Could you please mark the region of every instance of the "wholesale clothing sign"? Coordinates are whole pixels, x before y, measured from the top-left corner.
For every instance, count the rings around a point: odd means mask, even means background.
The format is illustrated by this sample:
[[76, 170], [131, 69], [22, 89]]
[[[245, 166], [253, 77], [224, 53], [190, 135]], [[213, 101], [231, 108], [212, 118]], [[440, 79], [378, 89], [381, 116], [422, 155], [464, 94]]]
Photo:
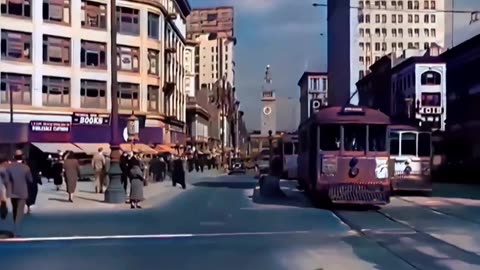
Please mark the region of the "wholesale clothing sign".
[[39, 121], [31, 121], [30, 123], [31, 131], [36, 132], [51, 132], [66, 133], [70, 132], [71, 123], [69, 122], [59, 122]]

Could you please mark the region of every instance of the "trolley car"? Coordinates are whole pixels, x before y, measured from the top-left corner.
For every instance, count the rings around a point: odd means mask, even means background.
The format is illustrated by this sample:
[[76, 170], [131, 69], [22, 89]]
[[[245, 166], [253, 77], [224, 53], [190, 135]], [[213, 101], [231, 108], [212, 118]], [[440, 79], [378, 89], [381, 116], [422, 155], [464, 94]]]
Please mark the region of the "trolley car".
[[286, 134], [279, 139], [278, 144], [278, 153], [283, 160], [283, 164], [282, 168], [283, 170], [283, 174], [282, 179], [297, 179], [297, 164], [299, 144], [298, 143], [298, 135]]
[[432, 163], [432, 145], [431, 132], [426, 131], [422, 131], [415, 127], [400, 125], [394, 125], [389, 127], [390, 163], [390, 175], [392, 192], [399, 191], [410, 191], [421, 192], [426, 195], [430, 195], [432, 191], [431, 171]]
[[387, 130], [390, 120], [388, 116], [379, 111], [363, 107], [351, 106], [341, 107], [337, 106], [321, 109], [299, 126], [299, 147], [298, 168], [299, 186], [304, 189], [316, 203], [327, 204], [333, 203], [346, 204], [355, 204], [378, 205], [388, 204], [390, 200], [390, 181], [388, 171], [389, 153], [387, 149]]

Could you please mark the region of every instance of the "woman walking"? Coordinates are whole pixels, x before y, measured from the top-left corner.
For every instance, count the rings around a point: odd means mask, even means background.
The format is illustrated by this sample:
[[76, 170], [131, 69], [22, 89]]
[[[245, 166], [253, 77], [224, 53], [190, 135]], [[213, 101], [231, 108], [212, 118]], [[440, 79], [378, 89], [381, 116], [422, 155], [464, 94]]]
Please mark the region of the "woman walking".
[[135, 155], [130, 158], [129, 163], [130, 173], [129, 171], [130, 177], [130, 201], [131, 209], [139, 208], [138, 209], [142, 208], [139, 203], [144, 200], [143, 189], [145, 180], [143, 176], [143, 173], [141, 169], [141, 164], [139, 158]]
[[55, 160], [52, 169], [52, 174], [54, 182], [54, 183], [56, 186], [56, 190], [59, 191], [61, 186], [63, 182], [63, 155], [64, 154], [60, 153], [58, 159]]
[[28, 184], [28, 198], [26, 201], [27, 209], [27, 213], [30, 214], [31, 212], [31, 206], [35, 205], [37, 196], [38, 194], [38, 185], [42, 185], [42, 179], [41, 181], [42, 174], [38, 165], [37, 161], [32, 159], [28, 159], [27, 163], [30, 168], [32, 174], [33, 182]]
[[80, 168], [78, 160], [74, 157], [73, 152], [67, 152], [64, 163], [65, 177], [66, 186], [66, 190], [68, 194], [68, 201], [72, 203], [73, 201], [73, 195], [75, 192], [78, 180], [80, 177]]

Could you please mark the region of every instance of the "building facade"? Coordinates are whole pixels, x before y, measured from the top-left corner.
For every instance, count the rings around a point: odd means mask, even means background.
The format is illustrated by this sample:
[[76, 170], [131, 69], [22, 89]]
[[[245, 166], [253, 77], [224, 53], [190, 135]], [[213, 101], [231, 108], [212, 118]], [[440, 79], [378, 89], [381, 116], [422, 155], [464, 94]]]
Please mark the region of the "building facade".
[[[355, 83], [370, 72], [369, 67], [380, 58], [393, 52], [400, 52], [406, 49], [427, 49], [434, 43], [446, 48], [451, 43], [445, 40], [447, 33], [452, 33], [452, 16], [442, 10], [452, 10], [452, 0], [431, 0], [427, 1], [411, 0], [385, 1], [353, 0], [329, 0], [328, 5], [328, 32], [329, 36], [328, 43], [328, 59], [335, 59], [335, 61], [329, 61], [329, 69], [332, 94], [332, 99], [337, 99], [334, 95], [340, 95], [343, 100], [347, 98], [347, 89], [350, 94], [355, 94]], [[358, 95], [353, 95], [352, 104], [358, 102]]]
[[304, 122], [310, 117], [311, 113], [319, 109], [324, 106], [328, 106], [328, 77], [327, 73], [323, 72], [311, 72], [307, 71], [302, 74], [300, 79], [297, 84], [300, 88], [300, 123]]
[[[13, 120], [20, 127], [22, 135], [15, 143], [42, 140], [99, 143], [109, 142], [109, 121], [100, 121], [95, 124], [76, 123], [76, 114], [88, 115], [88, 119], [108, 119], [111, 108], [110, 91], [111, 87], [110, 10], [108, 1], [36, 1], [32, 2], [28, 0], [14, 1], [7, 0], [1, 3], [0, 27], [2, 43], [0, 65], [2, 92], [0, 122], [9, 122], [9, 95], [11, 91], [14, 111]], [[186, 18], [191, 10], [187, 0], [163, 0], [158, 2], [118, 0], [117, 5], [117, 38], [118, 100], [121, 119], [121, 134], [125, 127], [124, 118], [133, 113], [141, 119], [141, 129], [151, 129], [150, 135], [140, 135], [140, 142], [155, 144], [166, 143], [183, 143], [186, 99], [184, 81], [183, 51], [185, 46]], [[37, 122], [43, 122], [47, 125], [62, 123], [69, 126], [68, 132], [33, 132], [32, 125]]]

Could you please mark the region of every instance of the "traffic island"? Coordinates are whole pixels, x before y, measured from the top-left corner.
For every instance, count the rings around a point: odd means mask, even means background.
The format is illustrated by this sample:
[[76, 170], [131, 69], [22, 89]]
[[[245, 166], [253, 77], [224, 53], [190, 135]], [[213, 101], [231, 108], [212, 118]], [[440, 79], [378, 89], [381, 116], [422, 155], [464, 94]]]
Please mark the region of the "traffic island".
[[282, 171], [282, 161], [278, 158], [274, 158], [270, 165], [270, 174], [267, 175], [263, 174], [260, 175], [259, 180], [260, 194], [262, 197], [275, 198], [285, 198], [286, 196], [280, 187], [280, 183]]
[[5, 230], [0, 230], [0, 239], [4, 239], [13, 238], [14, 236], [13, 232]]

